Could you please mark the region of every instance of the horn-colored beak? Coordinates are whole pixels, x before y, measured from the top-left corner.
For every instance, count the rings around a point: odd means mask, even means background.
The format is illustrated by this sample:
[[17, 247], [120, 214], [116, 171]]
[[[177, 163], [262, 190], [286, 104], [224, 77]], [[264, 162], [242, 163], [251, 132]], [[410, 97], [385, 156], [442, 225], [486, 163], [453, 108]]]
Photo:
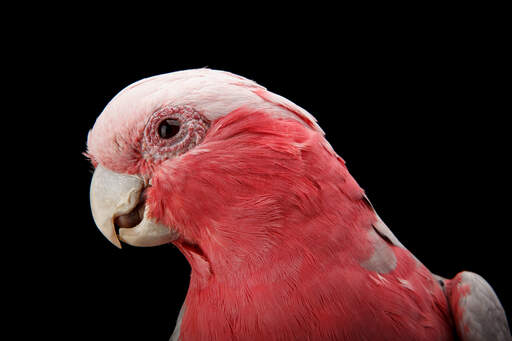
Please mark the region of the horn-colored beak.
[[[140, 176], [117, 173], [98, 165], [93, 174], [90, 191], [90, 198], [92, 214], [95, 222], [102, 234], [114, 245], [121, 249], [120, 239], [134, 246], [154, 246], [171, 242], [177, 238], [176, 231], [149, 218], [145, 204], [142, 200], [141, 195], [145, 187], [145, 182]], [[119, 237], [116, 233], [116, 221], [120, 223]]]

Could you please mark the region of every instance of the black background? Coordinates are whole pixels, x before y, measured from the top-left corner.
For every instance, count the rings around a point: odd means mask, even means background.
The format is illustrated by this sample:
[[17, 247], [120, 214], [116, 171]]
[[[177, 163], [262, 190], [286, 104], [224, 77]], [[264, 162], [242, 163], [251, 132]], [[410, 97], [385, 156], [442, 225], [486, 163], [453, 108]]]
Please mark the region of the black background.
[[[505, 90], [503, 43], [500, 37], [500, 22], [480, 22], [477, 18], [461, 22], [428, 18], [417, 24], [415, 17], [403, 22], [391, 20], [357, 22], [349, 25], [332, 21], [313, 32], [310, 22], [295, 23], [266, 31], [261, 22], [250, 36], [242, 29], [252, 25], [240, 19], [218, 34], [205, 25], [199, 34], [186, 35], [176, 25], [169, 27], [167, 40], [149, 40], [150, 33], [136, 35], [134, 28], [128, 34], [123, 29], [103, 35], [101, 42], [87, 30], [77, 32], [69, 39], [45, 40], [36, 48], [40, 53], [30, 66], [39, 75], [28, 83], [43, 94], [38, 105], [22, 123], [28, 131], [38, 134], [35, 144], [40, 162], [30, 170], [40, 178], [23, 192], [21, 200], [33, 201], [32, 189], [37, 185], [43, 216], [51, 221], [37, 226], [17, 255], [25, 255], [23, 267], [16, 268], [19, 278], [26, 278], [19, 286], [24, 293], [15, 315], [26, 321], [42, 321], [37, 334], [66, 338], [78, 335], [89, 339], [124, 340], [129, 339], [168, 340], [186, 293], [190, 269], [184, 257], [171, 244], [154, 248], [114, 247], [97, 230], [91, 216], [88, 197], [92, 169], [83, 155], [88, 131], [111, 98], [126, 86], [144, 77], [190, 68], [205, 67], [230, 71], [249, 78], [303, 107], [315, 116], [333, 147], [346, 162], [351, 173], [366, 192], [381, 217], [405, 246], [433, 272], [450, 278], [462, 270], [476, 271], [490, 282], [508, 312], [512, 315], [512, 298], [508, 273], [510, 256], [508, 239], [509, 221], [509, 124], [505, 119], [510, 110], [503, 106], [510, 94]], [[65, 28], [59, 27], [48, 35], [60, 35]]]

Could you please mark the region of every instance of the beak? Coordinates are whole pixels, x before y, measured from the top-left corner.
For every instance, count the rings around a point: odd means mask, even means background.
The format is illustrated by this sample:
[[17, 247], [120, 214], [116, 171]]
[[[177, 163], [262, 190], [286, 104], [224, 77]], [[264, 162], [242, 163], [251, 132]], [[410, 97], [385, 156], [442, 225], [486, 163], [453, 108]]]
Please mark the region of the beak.
[[[146, 186], [144, 181], [140, 176], [116, 173], [98, 165], [93, 174], [90, 191], [90, 198], [92, 214], [95, 222], [102, 234], [114, 245], [121, 249], [120, 240], [134, 246], [155, 246], [171, 242], [177, 238], [177, 233], [169, 227], [158, 223], [148, 217], [148, 213], [141, 195]], [[116, 234], [116, 222], [123, 222], [119, 231], [119, 235]]]

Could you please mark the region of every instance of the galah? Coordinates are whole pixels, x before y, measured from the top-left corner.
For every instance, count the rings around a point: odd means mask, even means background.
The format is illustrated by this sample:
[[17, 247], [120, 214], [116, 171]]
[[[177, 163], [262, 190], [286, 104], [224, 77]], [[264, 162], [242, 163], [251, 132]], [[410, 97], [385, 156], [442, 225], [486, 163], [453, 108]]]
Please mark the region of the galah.
[[91, 210], [96, 224], [105, 237], [121, 249], [121, 242], [136, 246], [151, 246], [172, 243], [184, 254], [191, 266], [190, 285], [170, 340], [464, 340], [512, 340], [504, 310], [490, 285], [479, 275], [465, 270], [449, 280], [433, 274], [403, 246], [379, 217], [364, 192], [349, 173], [343, 159], [335, 153], [312, 115], [292, 102], [243, 77], [227, 72], [208, 69], [194, 69], [154, 76], [134, 83], [115, 96], [97, 119], [88, 136], [87, 155], [95, 168], [90, 189]]

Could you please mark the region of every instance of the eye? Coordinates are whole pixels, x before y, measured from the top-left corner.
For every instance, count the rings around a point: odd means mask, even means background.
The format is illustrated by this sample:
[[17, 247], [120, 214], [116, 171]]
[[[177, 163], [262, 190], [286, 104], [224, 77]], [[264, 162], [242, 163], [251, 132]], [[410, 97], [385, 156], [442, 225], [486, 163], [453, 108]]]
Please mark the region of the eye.
[[173, 137], [178, 134], [178, 133], [180, 129], [180, 122], [177, 120], [172, 119], [168, 119], [166, 120], [165, 120], [160, 124], [158, 128], [158, 132], [159, 136], [163, 139], [168, 139]]

